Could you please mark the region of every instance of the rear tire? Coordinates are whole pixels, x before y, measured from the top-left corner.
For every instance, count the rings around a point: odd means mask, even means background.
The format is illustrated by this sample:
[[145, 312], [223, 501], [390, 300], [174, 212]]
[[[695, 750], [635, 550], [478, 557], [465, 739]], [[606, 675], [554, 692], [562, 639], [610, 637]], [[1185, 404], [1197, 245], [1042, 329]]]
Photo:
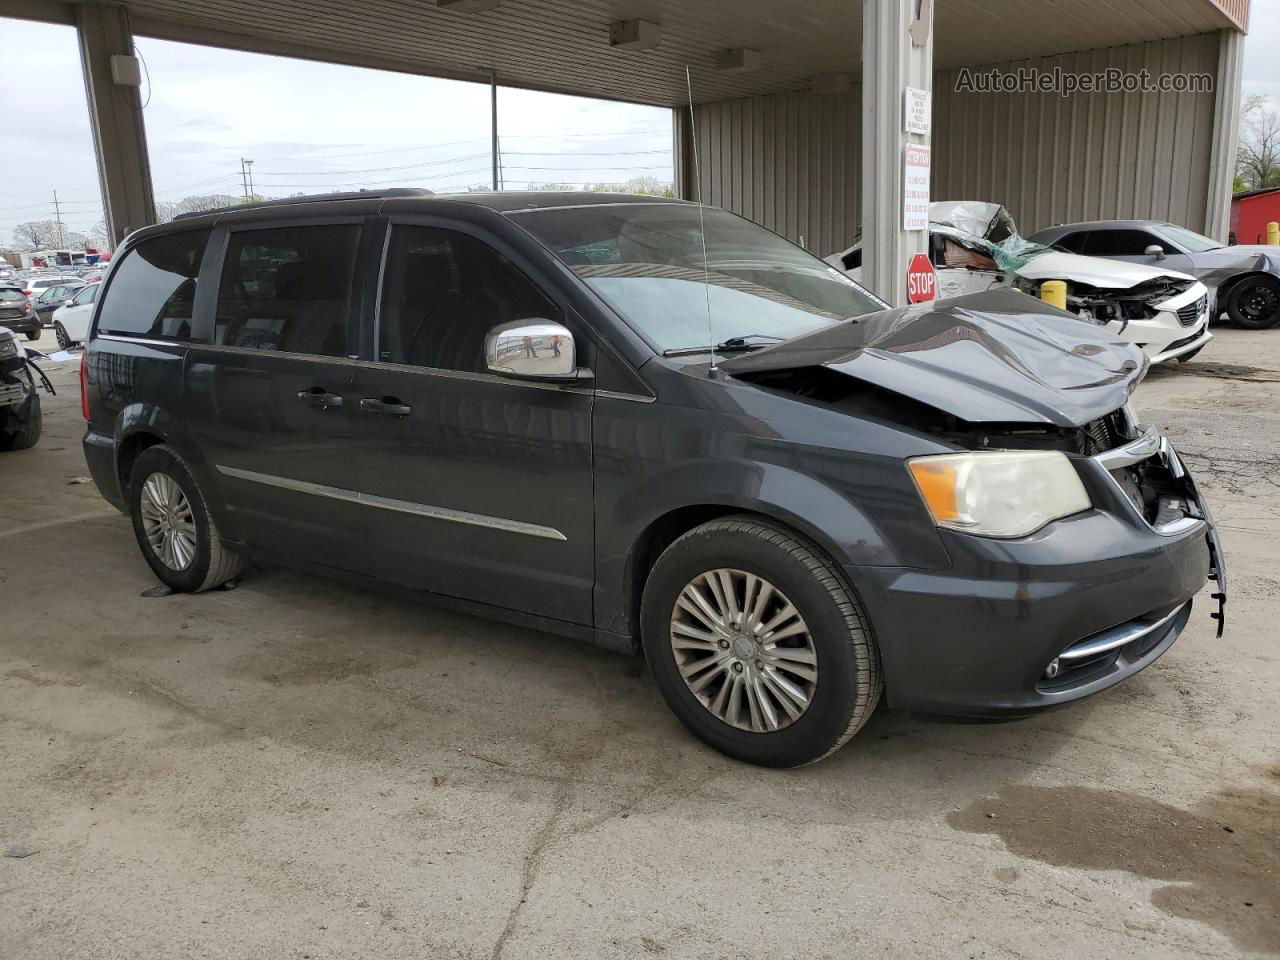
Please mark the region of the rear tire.
[[28, 341], [34, 341], [40, 338], [41, 332], [38, 328], [35, 330], [26, 331], [25, 336]]
[[42, 413], [39, 395], [32, 393], [16, 412], [8, 414], [6, 429], [0, 430], [0, 451], [11, 451], [29, 449], [38, 442], [42, 434]]
[[[675, 714], [692, 733], [727, 756], [766, 767], [794, 767], [820, 760], [835, 751], [859, 731], [876, 707], [882, 687], [880, 658], [862, 610], [842, 572], [809, 540], [769, 521], [750, 516], [735, 516], [706, 523], [676, 540], [656, 561], [644, 589], [641, 612], [643, 645], [660, 691]], [[711, 605], [710, 613], [696, 600], [699, 596]]]
[[1255, 276], [1242, 281], [1231, 289], [1226, 299], [1226, 308], [1230, 322], [1238, 328], [1250, 330], [1270, 329], [1280, 323], [1280, 282], [1269, 276]]
[[129, 505], [135, 536], [145, 559], [159, 580], [173, 590], [194, 593], [212, 589], [238, 576], [247, 564], [246, 559], [222, 543], [214, 520], [208, 511], [207, 502], [186, 462], [167, 444], [159, 444], [146, 449], [136, 459], [130, 476]]

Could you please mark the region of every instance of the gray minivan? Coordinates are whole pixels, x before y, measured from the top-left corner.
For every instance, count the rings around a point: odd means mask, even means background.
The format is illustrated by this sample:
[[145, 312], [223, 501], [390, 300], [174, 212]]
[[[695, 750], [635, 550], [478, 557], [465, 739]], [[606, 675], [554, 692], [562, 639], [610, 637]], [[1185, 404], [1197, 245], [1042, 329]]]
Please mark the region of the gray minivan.
[[195, 215], [130, 235], [104, 281], [82, 367], [88, 466], [102, 494], [131, 517], [140, 549], [157, 578], [176, 590], [205, 591], [237, 576], [254, 556], [366, 583], [390, 584], [459, 608], [645, 655], [667, 703], [691, 731], [731, 757], [785, 767], [822, 759], [858, 732], [879, 701], [920, 712], [994, 718], [1024, 715], [1099, 692], [1147, 666], [1178, 638], [1208, 577], [1222, 618], [1226, 586], [1212, 517], [1169, 440], [1138, 421], [1127, 400], [1146, 369], [1141, 351], [1019, 292], [1001, 291], [895, 310], [802, 249], [738, 216], [680, 201], [623, 195], [508, 193], [441, 197], [408, 190], [285, 200]]

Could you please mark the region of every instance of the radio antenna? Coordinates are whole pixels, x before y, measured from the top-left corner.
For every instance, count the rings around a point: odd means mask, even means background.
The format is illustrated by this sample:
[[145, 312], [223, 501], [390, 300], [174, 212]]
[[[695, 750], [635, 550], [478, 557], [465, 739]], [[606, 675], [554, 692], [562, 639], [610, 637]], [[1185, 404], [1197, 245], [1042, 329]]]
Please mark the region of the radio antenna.
[[715, 351], [715, 339], [712, 332], [712, 316], [710, 292], [709, 269], [706, 240], [704, 206], [702, 199], [702, 185], [697, 143], [696, 118], [693, 96], [690, 67], [686, 64], [686, 78], [689, 102], [690, 126], [690, 136], [698, 196], [700, 234], [704, 272], [704, 287], [708, 336], [711, 359], [709, 373], [714, 376], [718, 370]]

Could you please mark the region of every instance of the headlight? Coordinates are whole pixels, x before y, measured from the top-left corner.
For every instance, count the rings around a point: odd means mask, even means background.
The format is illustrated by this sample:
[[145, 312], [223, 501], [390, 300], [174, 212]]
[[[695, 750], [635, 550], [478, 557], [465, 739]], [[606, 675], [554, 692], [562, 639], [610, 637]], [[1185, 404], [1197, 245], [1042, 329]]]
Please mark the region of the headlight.
[[15, 338], [11, 337], [0, 337], [0, 359], [9, 359], [19, 356], [19, 351], [18, 344]]
[[1051, 521], [1089, 509], [1092, 503], [1074, 467], [1063, 453], [1054, 451], [1010, 451], [955, 454], [917, 458], [908, 461], [908, 468], [937, 526], [987, 537], [1014, 538], [1029, 535]]

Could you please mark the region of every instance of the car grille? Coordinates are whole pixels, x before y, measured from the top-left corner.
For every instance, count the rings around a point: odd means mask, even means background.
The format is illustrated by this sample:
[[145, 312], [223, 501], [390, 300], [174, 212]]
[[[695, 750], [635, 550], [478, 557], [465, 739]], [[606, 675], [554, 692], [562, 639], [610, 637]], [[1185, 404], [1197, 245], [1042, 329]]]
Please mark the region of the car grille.
[[1199, 319], [1203, 313], [1207, 305], [1207, 294], [1194, 303], [1180, 308], [1177, 312], [1178, 319], [1181, 325], [1185, 327], [1193, 326]]
[[1173, 351], [1189, 345], [1193, 343], [1204, 334], [1194, 334], [1187, 337], [1171, 343], [1163, 349], [1166, 351]]
[[20, 382], [12, 382], [10, 383], [0, 383], [0, 406], [15, 405], [22, 402], [25, 398], [27, 394], [27, 388]]

